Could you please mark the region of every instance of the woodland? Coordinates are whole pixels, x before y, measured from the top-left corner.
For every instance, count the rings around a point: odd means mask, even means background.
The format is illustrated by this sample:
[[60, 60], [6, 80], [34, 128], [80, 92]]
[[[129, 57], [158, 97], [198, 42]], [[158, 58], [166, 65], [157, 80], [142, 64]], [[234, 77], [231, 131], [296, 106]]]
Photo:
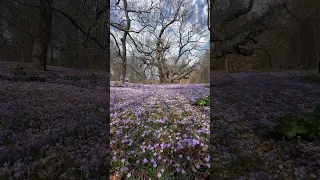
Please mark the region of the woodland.
[[301, 1], [297, 0], [123, 0], [76, 0], [1, 0], [0, 7], [0, 179], [205, 179], [320, 179], [320, 173], [320, 85], [319, 66], [320, 0]]
[[265, 71], [276, 70], [296, 70], [300, 69], [314, 71], [319, 69], [318, 65], [320, 52], [319, 47], [319, 0], [302, 1], [288, 0], [272, 1], [274, 0], [262, 1], [257, 0], [243, 1], [239, 0], [233, 1], [220, 1], [216, 0], [212, 5], [211, 18], [212, 31], [211, 32], [211, 62], [210, 64], [211, 70], [225, 70], [229, 72], [253, 70], [261, 70]]
[[107, 1], [85, 0], [80, 1], [26, 0], [1, 0], [0, 5], [0, 179], [108, 179], [108, 154], [109, 144], [108, 140], [109, 118], [109, 58], [109, 32], [108, 20], [109, 5]]
[[207, 17], [208, 15], [207, 1], [201, 1], [195, 6], [196, 1], [175, 1], [177, 2], [165, 1], [160, 3], [156, 1], [151, 1], [146, 4], [144, 1], [116, 1], [111, 4], [110, 24], [111, 28], [110, 34], [111, 36], [110, 52], [111, 59], [110, 63], [111, 67], [111, 80], [124, 82], [159, 83], [177, 83], [181, 79], [190, 79], [191, 83], [209, 83], [209, 34]]

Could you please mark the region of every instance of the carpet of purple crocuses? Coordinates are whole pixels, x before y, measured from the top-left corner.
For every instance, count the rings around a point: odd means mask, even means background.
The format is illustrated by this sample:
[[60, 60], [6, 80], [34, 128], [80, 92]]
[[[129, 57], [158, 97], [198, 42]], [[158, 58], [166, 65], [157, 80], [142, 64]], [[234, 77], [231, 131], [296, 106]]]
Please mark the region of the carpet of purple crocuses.
[[[251, 72], [231, 73], [213, 72], [211, 76], [212, 109], [192, 105], [197, 99], [209, 95], [209, 88], [205, 85], [148, 85], [127, 83], [122, 87], [111, 87], [110, 96], [111, 136], [110, 141], [111, 179], [208, 179], [208, 175], [213, 179], [263, 180], [272, 179], [320, 179], [320, 145], [314, 142], [303, 140], [287, 140], [279, 138], [273, 133], [276, 117], [292, 112], [311, 112], [314, 105], [320, 103], [320, 84], [305, 83], [296, 72]], [[0, 179], [108, 179], [108, 173], [107, 124], [108, 82], [105, 74], [96, 73], [94, 77], [89, 73], [64, 68], [48, 67], [49, 71], [37, 75], [47, 78], [45, 82], [31, 81], [21, 81], [11, 77], [12, 65], [0, 63]], [[74, 81], [62, 78], [67, 75], [77, 76], [80, 80]], [[210, 112], [213, 117], [210, 124]]]
[[[62, 179], [108, 179], [107, 139], [106, 135], [107, 131], [108, 104], [108, 84], [107, 75], [102, 73], [96, 73], [96, 79], [91, 78], [90, 73], [67, 68], [48, 67], [49, 71], [40, 73], [38, 75], [46, 78], [46, 82], [31, 81], [33, 82], [14, 80], [11, 71], [16, 64], [0, 62], [0, 69], [0, 179], [41, 179], [45, 180]], [[78, 76], [80, 80], [76, 82], [61, 79], [66, 75]]]
[[276, 117], [289, 113], [310, 112], [315, 104], [320, 104], [320, 85], [305, 83], [299, 76], [299, 72], [251, 72], [229, 73], [215, 72], [211, 73], [211, 96], [213, 104], [211, 126], [211, 150], [213, 155], [211, 158], [211, 172], [210, 174], [212, 179], [234, 179], [243, 180], [248, 179], [253, 180], [282, 179], [286, 180], [303, 179], [320, 179], [320, 147], [318, 143], [301, 140], [284, 140], [275, 135], [274, 128]]
[[193, 105], [196, 100], [209, 95], [210, 91], [209, 87], [204, 85], [187, 85], [171, 84], [149, 85], [126, 83], [124, 87], [111, 87], [110, 91], [111, 135], [110, 143], [111, 147], [111, 179], [119, 179], [123, 178], [130, 179], [197, 179], [195, 178], [203, 179], [208, 178], [210, 169], [209, 130], [210, 119], [209, 114], [210, 106], [201, 107]]

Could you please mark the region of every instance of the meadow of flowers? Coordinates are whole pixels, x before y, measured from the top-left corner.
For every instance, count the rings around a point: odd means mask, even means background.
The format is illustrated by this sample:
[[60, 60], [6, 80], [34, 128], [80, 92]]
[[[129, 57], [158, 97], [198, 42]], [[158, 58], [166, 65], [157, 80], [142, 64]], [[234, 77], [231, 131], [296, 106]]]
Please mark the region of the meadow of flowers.
[[[292, 72], [255, 72], [227, 73], [217, 72], [211, 73], [211, 89], [206, 85], [148, 85], [127, 83], [122, 87], [111, 87], [110, 95], [110, 115], [108, 112], [108, 82], [103, 74], [100, 79], [91, 79], [90, 73], [76, 72], [54, 68], [44, 74], [46, 82], [33, 82], [15, 81], [1, 63], [0, 66], [0, 179], [108, 179], [109, 161], [111, 166], [111, 179], [210, 179], [229, 179], [263, 179], [320, 179], [320, 143], [301, 138], [289, 140], [279, 138], [275, 133], [277, 117], [289, 113], [311, 112], [315, 104], [320, 104], [320, 85], [315, 83], [307, 83], [300, 78], [298, 73]], [[199, 99], [209, 95], [210, 89], [212, 108], [199, 106], [193, 104]], [[111, 136], [110, 141], [111, 151], [107, 147], [107, 118], [109, 114], [111, 119], [110, 126]], [[210, 122], [210, 112], [213, 117]]]
[[212, 141], [212, 146], [211, 150], [214, 155], [211, 159], [212, 167], [210, 175], [213, 179], [258, 179], [262, 180], [273, 179], [320, 179], [320, 144], [315, 141], [308, 141], [304, 139], [300, 139], [286, 140], [278, 137], [275, 132], [276, 117], [284, 115], [288, 113], [311, 112], [314, 105], [320, 103], [320, 85], [306, 83], [299, 77], [299, 73], [291, 72], [252, 72], [230, 73], [215, 72], [211, 74], [211, 88], [213, 111], [213, 117], [210, 124]]
[[111, 137], [110, 141], [111, 149], [111, 179], [136, 179], [140, 178], [147, 179], [204, 179], [208, 178], [210, 166], [209, 131], [209, 124], [210, 119], [208, 106], [199, 107], [193, 104], [198, 99], [209, 95], [209, 89], [203, 85], [152, 85], [132, 84], [128, 83], [123, 87], [111, 87], [110, 97], [111, 129]]
[[[10, 67], [5, 69], [5, 64], [1, 64], [0, 69], [0, 179], [8, 180], [13, 179], [82, 179], [106, 179], [109, 177], [108, 172], [107, 158], [108, 152], [106, 140], [108, 110], [108, 88], [101, 86], [94, 88], [89, 84], [85, 82], [72, 85], [58, 79], [52, 79], [52, 75], [57, 74], [56, 76], [63, 74], [60, 69], [55, 68], [51, 68], [44, 75], [50, 82], [25, 82], [9, 80], [2, 80], [1, 75], [11, 76], [9, 71]], [[65, 68], [66, 73], [75, 75], [74, 70]], [[109, 83], [106, 79], [106, 75], [101, 75], [102, 79], [108, 84]], [[77, 76], [82, 77], [83, 73], [79, 72]]]

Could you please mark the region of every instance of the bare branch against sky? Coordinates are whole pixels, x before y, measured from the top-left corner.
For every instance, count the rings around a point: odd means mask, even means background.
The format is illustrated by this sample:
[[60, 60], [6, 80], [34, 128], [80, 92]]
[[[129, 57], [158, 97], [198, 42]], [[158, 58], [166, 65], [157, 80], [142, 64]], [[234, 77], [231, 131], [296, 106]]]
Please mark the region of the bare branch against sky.
[[180, 0], [174, 1], [166, 0], [162, 1], [156, 0], [151, 1], [131, 0], [120, 0], [118, 1], [111, 1], [111, 37], [115, 48], [118, 48], [114, 52], [114, 58], [110, 59], [122, 65], [121, 79], [124, 83], [127, 75], [126, 71], [128, 64], [127, 58], [132, 59], [129, 61], [136, 61], [137, 67], [128, 66], [149, 79], [159, 79], [161, 83], [170, 82], [189, 76], [201, 61], [204, 53], [209, 50], [209, 32], [207, 27], [208, 7], [207, 1], [203, 0]]

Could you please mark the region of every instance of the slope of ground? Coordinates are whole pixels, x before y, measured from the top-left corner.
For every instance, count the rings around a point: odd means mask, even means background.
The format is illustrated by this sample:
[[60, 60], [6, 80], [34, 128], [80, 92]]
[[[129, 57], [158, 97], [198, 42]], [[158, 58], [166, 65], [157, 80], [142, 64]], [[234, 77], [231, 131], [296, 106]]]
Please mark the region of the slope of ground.
[[288, 113], [310, 112], [315, 104], [320, 104], [320, 85], [314, 84], [309, 84], [300, 79], [299, 73], [291, 72], [276, 72], [262, 73], [258, 72], [244, 73], [246, 72], [229, 74], [220, 72], [211, 73], [211, 90], [213, 106], [213, 114], [214, 118], [211, 122], [211, 140], [212, 144], [211, 148], [214, 155], [211, 160], [213, 168], [210, 174], [217, 179], [320, 179], [320, 146], [314, 142], [309, 142], [302, 140], [294, 140], [290, 141], [277, 138], [274, 134], [274, 128], [276, 117]]
[[108, 82], [106, 74], [101, 73], [105, 80], [102, 82], [98, 79], [94, 87], [85, 81], [71, 82], [58, 78], [53, 75], [62, 76], [68, 74], [74, 76], [84, 76], [91, 73], [78, 71], [73, 69], [67, 68], [49, 67], [49, 72], [42, 72], [41, 75], [47, 79], [43, 82], [35, 81], [26, 82], [28, 81], [13, 80], [12, 70], [16, 65], [12, 63], [7, 63], [1, 62], [0, 71], [1, 75], [6, 78], [0, 78], [0, 172], [0, 179], [57, 179], [102, 179], [106, 178], [107, 166], [106, 168], [108, 150], [106, 145], [107, 117], [110, 115], [107, 113], [108, 93], [108, 88], [101, 84]]

